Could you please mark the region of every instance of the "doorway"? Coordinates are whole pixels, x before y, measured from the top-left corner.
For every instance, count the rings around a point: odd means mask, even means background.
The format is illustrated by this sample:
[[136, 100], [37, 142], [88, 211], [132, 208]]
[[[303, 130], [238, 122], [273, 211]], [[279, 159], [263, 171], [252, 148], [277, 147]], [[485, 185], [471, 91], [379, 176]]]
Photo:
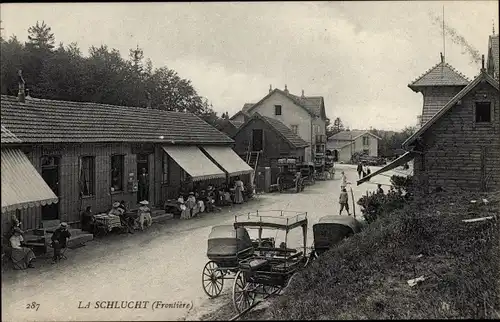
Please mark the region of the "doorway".
[[[59, 199], [59, 167], [60, 157], [54, 156], [42, 156], [41, 161], [42, 177], [47, 184]], [[59, 203], [53, 203], [51, 204], [42, 206], [42, 221], [49, 220], [55, 220], [59, 219]]]
[[137, 201], [139, 202], [145, 200], [149, 200], [149, 154], [137, 154], [137, 170], [138, 186]]
[[253, 129], [252, 132], [252, 151], [262, 151], [263, 149], [263, 130], [261, 129]]

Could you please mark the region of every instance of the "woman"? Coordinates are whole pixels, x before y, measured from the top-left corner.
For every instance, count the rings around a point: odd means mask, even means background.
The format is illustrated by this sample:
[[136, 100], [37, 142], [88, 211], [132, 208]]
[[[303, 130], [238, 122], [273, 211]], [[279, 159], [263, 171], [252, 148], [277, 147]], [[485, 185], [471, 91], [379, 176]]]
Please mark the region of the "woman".
[[180, 218], [183, 219], [189, 219], [189, 211], [190, 211], [185, 204], [184, 198], [181, 194], [177, 200], [177, 201], [179, 205], [179, 208], [181, 212]]
[[241, 181], [239, 177], [236, 177], [235, 183], [234, 188], [235, 186], [235, 192], [234, 201], [236, 204], [240, 204], [243, 203], [244, 200], [243, 199], [244, 183]]
[[15, 269], [19, 269], [34, 268], [32, 261], [36, 258], [33, 252], [30, 248], [23, 247], [24, 242], [24, 238], [23, 238], [21, 229], [16, 226], [13, 230], [13, 234], [9, 239], [12, 249], [12, 254], [11, 256], [12, 260], [15, 264]]
[[193, 217], [197, 215], [198, 209], [196, 199], [194, 192], [190, 192], [186, 202], [186, 205], [187, 207], [190, 212], [190, 217]]

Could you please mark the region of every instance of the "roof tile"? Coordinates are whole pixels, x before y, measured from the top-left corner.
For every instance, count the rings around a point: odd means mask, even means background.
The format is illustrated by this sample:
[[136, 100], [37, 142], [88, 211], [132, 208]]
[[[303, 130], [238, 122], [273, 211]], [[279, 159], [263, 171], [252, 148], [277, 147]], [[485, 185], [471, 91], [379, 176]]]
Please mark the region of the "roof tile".
[[284, 124], [278, 120], [266, 116], [262, 116], [263, 119], [269, 124], [279, 133], [288, 140], [291, 144], [297, 148], [309, 146], [310, 145], [296, 134], [289, 128]]
[[428, 86], [466, 86], [470, 82], [467, 77], [457, 71], [450, 65], [444, 62], [440, 62], [410, 84], [408, 86], [414, 90], [419, 87]]
[[[28, 143], [61, 142], [171, 142], [189, 144], [230, 144], [234, 141], [195, 115], [190, 113], [166, 111], [134, 107], [129, 107], [83, 102], [60, 101], [30, 98], [23, 103], [18, 102], [16, 97], [1, 95], [1, 104], [2, 125], [24, 142]], [[4, 135], [2, 130], [2, 142]]]

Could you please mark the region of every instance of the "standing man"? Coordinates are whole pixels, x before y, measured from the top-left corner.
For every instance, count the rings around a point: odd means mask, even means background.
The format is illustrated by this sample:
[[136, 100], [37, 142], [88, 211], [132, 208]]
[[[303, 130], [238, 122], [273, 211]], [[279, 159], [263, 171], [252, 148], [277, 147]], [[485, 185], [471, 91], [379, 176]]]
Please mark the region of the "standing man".
[[345, 208], [349, 216], [350, 216], [348, 200], [348, 195], [345, 188], [343, 188], [340, 194], [339, 199], [340, 208], [339, 215], [341, 215], [344, 208]]
[[54, 254], [52, 262], [53, 264], [57, 261], [62, 257], [61, 252], [61, 250], [67, 247], [67, 241], [71, 236], [70, 232], [68, 231], [68, 227], [67, 223], [63, 222], [64, 223], [61, 223], [59, 228], [56, 229], [52, 235], [51, 239], [52, 241], [52, 246], [54, 250]]
[[377, 193], [378, 194], [384, 194], [384, 190], [382, 188], [381, 184], [378, 184]]
[[344, 171], [342, 171], [341, 174], [341, 190], [345, 189], [347, 185], [348, 184], [349, 184], [351, 183], [347, 181], [347, 178]]
[[357, 168], [358, 176], [360, 180], [362, 178], [363, 166], [361, 162], [359, 162]]
[[148, 200], [149, 178], [147, 172], [145, 168], [142, 168], [138, 180], [138, 201]]

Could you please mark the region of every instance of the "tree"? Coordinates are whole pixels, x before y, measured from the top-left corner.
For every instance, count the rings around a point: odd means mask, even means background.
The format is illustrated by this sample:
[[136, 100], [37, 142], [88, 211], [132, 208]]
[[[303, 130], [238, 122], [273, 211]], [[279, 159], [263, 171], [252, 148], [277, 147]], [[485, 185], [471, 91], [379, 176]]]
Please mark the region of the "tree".
[[345, 128], [343, 124], [341, 119], [338, 116], [336, 119], [335, 117], [334, 123], [331, 125], [327, 125], [327, 137], [329, 137], [345, 130]]
[[52, 50], [54, 48], [55, 40], [54, 34], [51, 32], [51, 28], [46, 25], [43, 20], [41, 24], [37, 21], [35, 26], [28, 27], [28, 44], [38, 49]]
[[4, 94], [16, 96], [18, 93], [18, 79], [17, 74], [18, 70], [23, 68], [23, 64], [25, 53], [24, 45], [18, 40], [16, 36], [12, 36], [7, 42], [2, 38], [1, 45], [1, 71], [0, 73], [1, 93]]

